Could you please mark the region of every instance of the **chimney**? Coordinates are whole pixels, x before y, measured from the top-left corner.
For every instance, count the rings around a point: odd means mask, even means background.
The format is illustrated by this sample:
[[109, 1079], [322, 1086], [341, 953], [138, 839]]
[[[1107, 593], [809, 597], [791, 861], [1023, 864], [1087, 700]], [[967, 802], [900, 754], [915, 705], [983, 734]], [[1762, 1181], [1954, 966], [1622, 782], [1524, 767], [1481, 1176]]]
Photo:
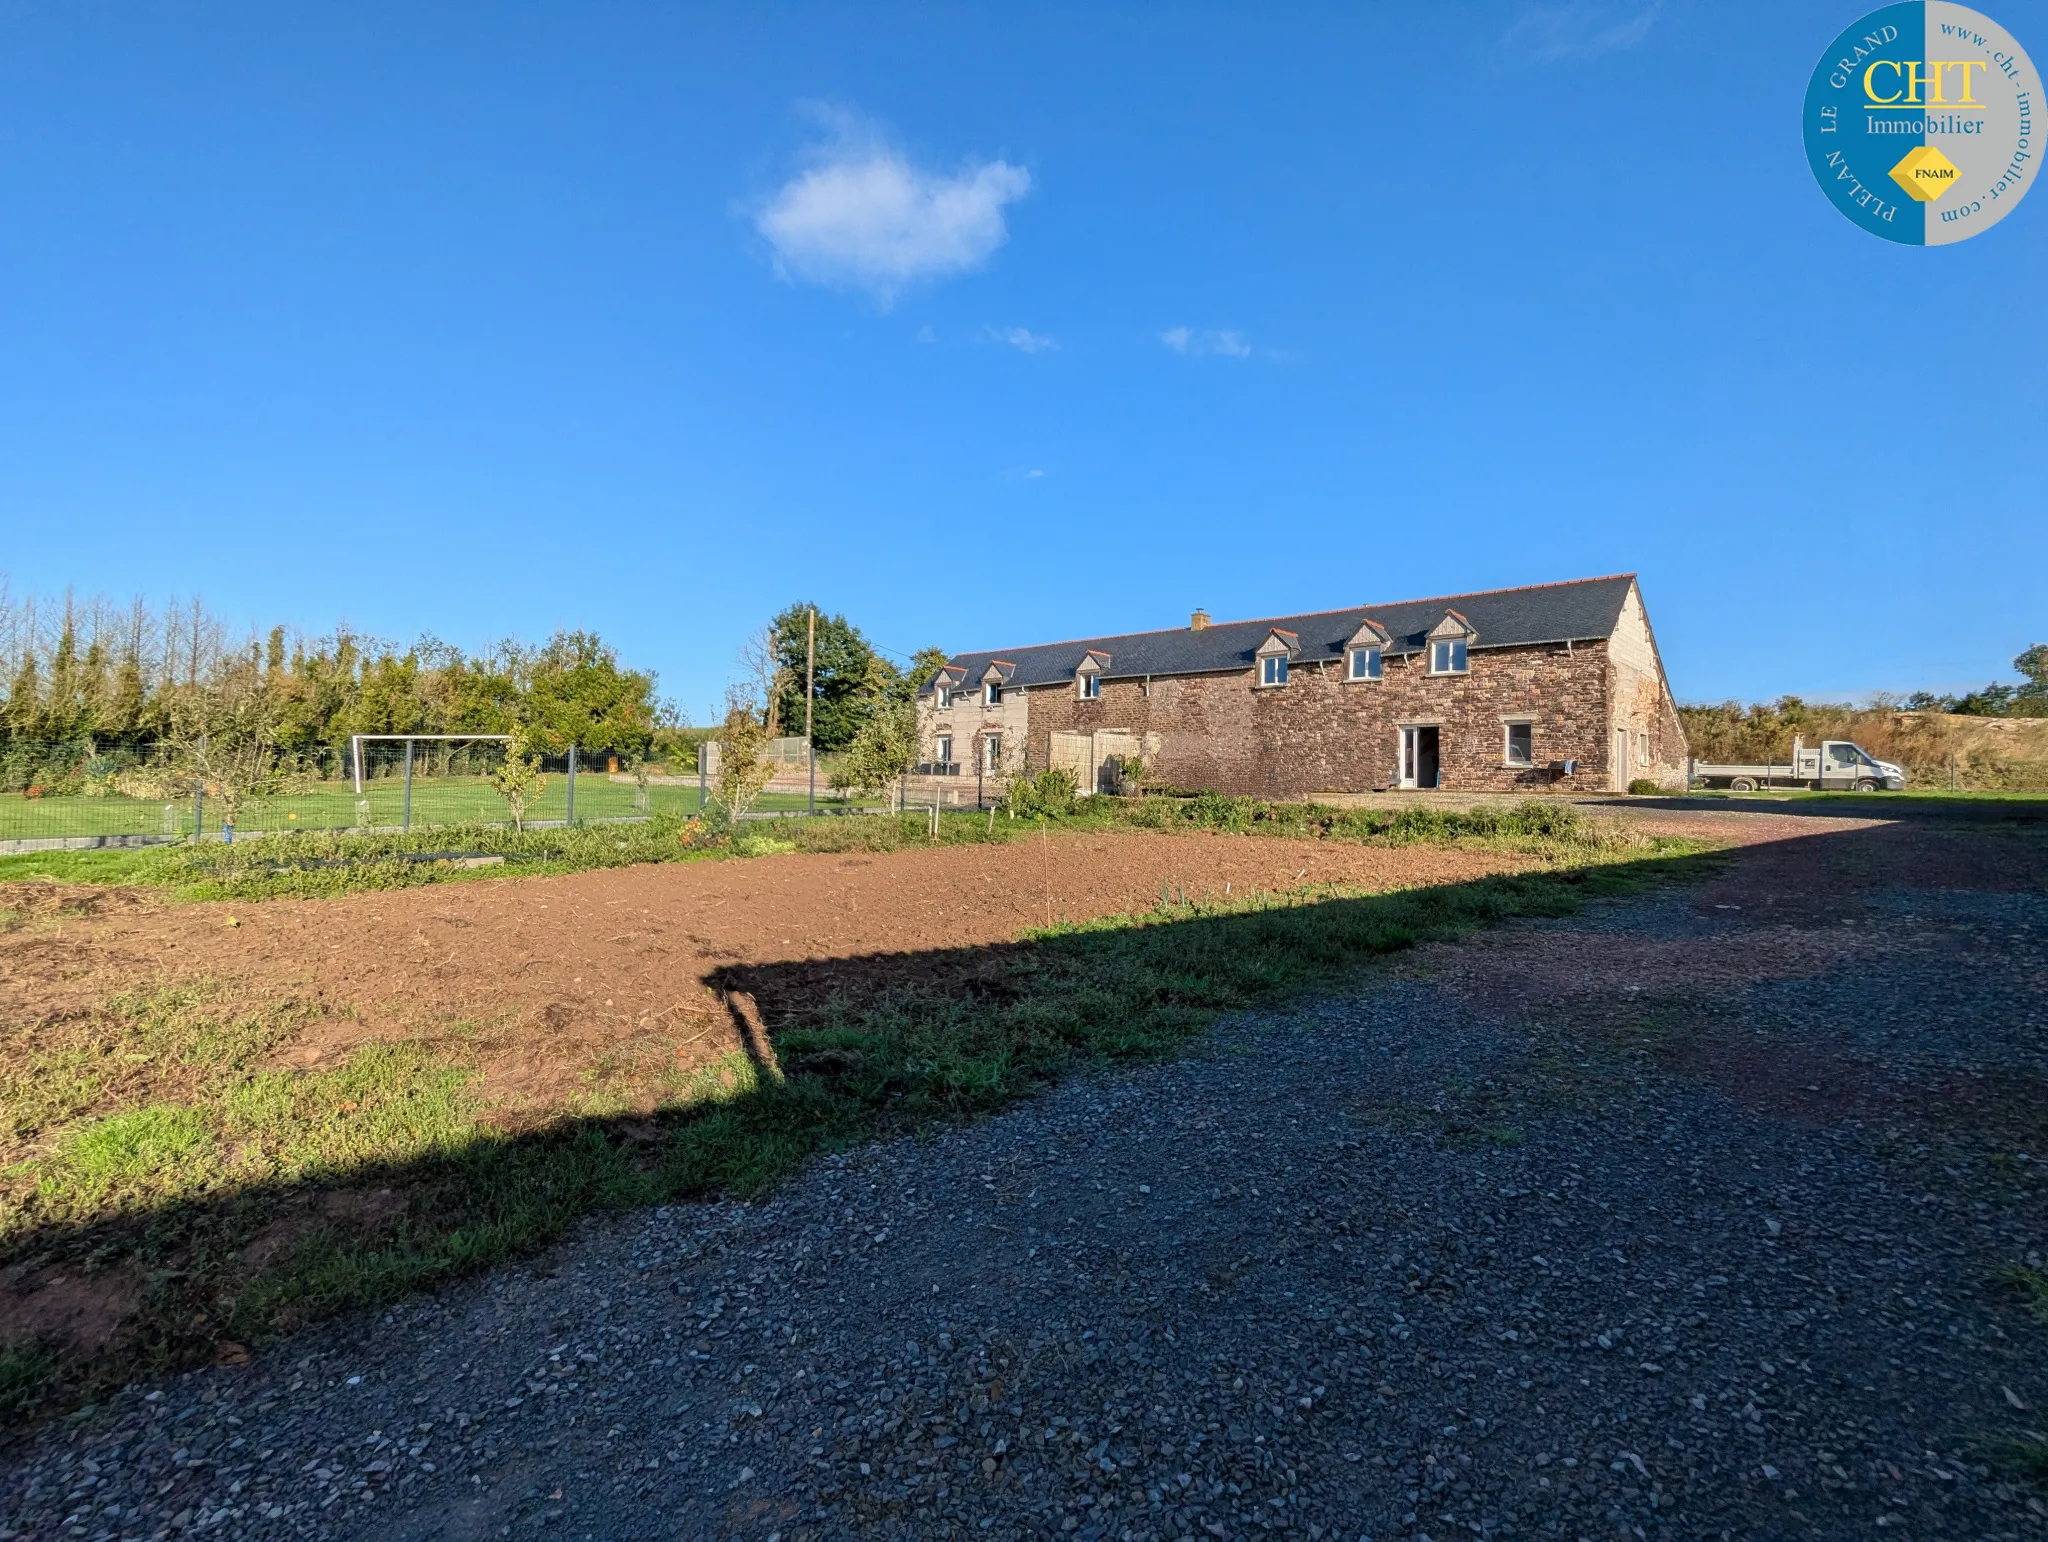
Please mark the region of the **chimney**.
[[1208, 628], [1212, 621], [1206, 610], [1197, 609], [1192, 612], [1190, 623], [1190, 630], [1202, 630]]

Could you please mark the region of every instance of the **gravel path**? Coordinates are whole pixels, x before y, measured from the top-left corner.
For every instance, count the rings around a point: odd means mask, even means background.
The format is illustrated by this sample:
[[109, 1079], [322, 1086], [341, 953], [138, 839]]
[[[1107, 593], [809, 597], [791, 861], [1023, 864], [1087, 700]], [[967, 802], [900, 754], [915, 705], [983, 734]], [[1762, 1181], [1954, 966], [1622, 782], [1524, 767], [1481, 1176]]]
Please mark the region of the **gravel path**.
[[2048, 1329], [1993, 1284], [1997, 1266], [2039, 1257], [2048, 1210], [2048, 908], [2039, 838], [2026, 832], [1877, 829], [1744, 852], [1714, 881], [1416, 953], [1341, 998], [1226, 1026], [1196, 1059], [1072, 1084], [981, 1127], [828, 1160], [764, 1204], [674, 1208], [593, 1222], [549, 1256], [380, 1315], [313, 1329], [245, 1364], [139, 1387], [15, 1446], [0, 1477], [0, 1537], [928, 1537], [1561, 1537], [2042, 1536], [2048, 1506], [1994, 1464], [2000, 1436], [2047, 1423]]

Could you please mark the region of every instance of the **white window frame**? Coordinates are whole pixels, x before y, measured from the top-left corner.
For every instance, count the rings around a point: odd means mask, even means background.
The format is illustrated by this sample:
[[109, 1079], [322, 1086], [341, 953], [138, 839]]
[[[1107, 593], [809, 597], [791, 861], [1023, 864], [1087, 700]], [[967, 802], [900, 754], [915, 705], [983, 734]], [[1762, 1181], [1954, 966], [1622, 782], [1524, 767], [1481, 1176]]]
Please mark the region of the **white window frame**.
[[998, 733], [990, 733], [982, 735], [982, 768], [989, 773], [999, 772], [1000, 767], [1002, 734]]
[[944, 765], [950, 763], [952, 758], [952, 745], [953, 735], [949, 732], [935, 735], [935, 764]]
[[1083, 700], [1100, 700], [1100, 672], [1096, 670], [1084, 670], [1079, 673], [1079, 698]]
[[1636, 762], [1639, 767], [1649, 767], [1652, 763], [1650, 744], [1650, 736], [1647, 730], [1639, 730], [1637, 734], [1637, 749]]
[[1259, 688], [1266, 689], [1285, 687], [1288, 682], [1288, 656], [1282, 653], [1261, 655]]
[[[1430, 642], [1429, 675], [1469, 675], [1469, 646], [1464, 638], [1440, 638]], [[1460, 660], [1439, 668], [1440, 649], [1443, 658]]]
[[[1503, 739], [1502, 744], [1502, 764], [1504, 768], [1521, 769], [1530, 769], [1535, 766], [1534, 743], [1534, 719], [1529, 717], [1502, 718]], [[1513, 753], [1513, 737], [1516, 729], [1526, 730], [1528, 737], [1528, 758], [1521, 760], [1515, 759]]]
[[991, 707], [1000, 705], [1002, 700], [1003, 686], [998, 682], [985, 682], [983, 688], [983, 706]]
[[[1347, 651], [1347, 670], [1345, 678], [1349, 682], [1369, 683], [1379, 681], [1383, 676], [1383, 652], [1378, 646], [1353, 647]], [[1369, 671], [1362, 672], [1360, 668], [1361, 661], [1369, 666]]]
[[935, 702], [937, 710], [950, 710], [953, 705], [953, 691], [951, 686], [947, 684], [940, 684], [935, 687]]

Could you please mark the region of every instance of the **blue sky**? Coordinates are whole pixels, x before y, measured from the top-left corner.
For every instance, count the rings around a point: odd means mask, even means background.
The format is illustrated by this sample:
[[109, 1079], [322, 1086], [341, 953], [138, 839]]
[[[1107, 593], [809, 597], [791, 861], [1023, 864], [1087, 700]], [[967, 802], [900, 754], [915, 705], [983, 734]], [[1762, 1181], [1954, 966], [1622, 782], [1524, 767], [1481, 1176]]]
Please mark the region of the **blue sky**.
[[[1958, 247], [1900, 248], [1851, 227], [1813, 186], [1798, 139], [1799, 100], [1820, 50], [1867, 5], [1781, 0], [1735, 28], [1728, 5], [1557, 0], [1430, 5], [837, 6], [0, 4], [0, 569], [17, 589], [201, 595], [229, 619], [462, 642], [594, 626], [703, 721], [750, 626], [799, 596], [848, 613], [885, 647], [967, 649], [1266, 614], [1636, 570], [1683, 700], [1979, 685], [2048, 631], [2042, 267], [2048, 196]], [[1991, 12], [2044, 58], [2048, 2], [1999, 0]]]

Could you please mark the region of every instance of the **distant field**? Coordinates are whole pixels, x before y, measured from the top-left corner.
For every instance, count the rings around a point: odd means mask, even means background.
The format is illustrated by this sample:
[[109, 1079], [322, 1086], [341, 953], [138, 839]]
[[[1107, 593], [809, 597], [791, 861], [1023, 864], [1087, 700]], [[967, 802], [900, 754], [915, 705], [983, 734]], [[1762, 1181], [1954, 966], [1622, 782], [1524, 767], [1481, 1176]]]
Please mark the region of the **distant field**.
[[[190, 800], [167, 802], [117, 796], [32, 798], [0, 795], [0, 840], [109, 835], [191, 836], [196, 812]], [[349, 782], [322, 783], [302, 793], [246, 801], [237, 823], [242, 831], [398, 826], [405, 820], [405, 791], [401, 779], [367, 781], [360, 799]], [[416, 825], [510, 821], [506, 803], [482, 777], [415, 778], [412, 789], [411, 822]], [[658, 785], [647, 788], [645, 809], [637, 801], [639, 788], [595, 774], [576, 778], [575, 811], [578, 821], [627, 818], [639, 813], [695, 813], [700, 805], [697, 786]], [[554, 773], [526, 812], [528, 821], [560, 821], [567, 815], [567, 777]], [[804, 809], [804, 795], [769, 794], [756, 806], [765, 812]], [[219, 829], [218, 803], [208, 802], [203, 811], [208, 831]], [[850, 806], [821, 787], [818, 802], [821, 808]]]

